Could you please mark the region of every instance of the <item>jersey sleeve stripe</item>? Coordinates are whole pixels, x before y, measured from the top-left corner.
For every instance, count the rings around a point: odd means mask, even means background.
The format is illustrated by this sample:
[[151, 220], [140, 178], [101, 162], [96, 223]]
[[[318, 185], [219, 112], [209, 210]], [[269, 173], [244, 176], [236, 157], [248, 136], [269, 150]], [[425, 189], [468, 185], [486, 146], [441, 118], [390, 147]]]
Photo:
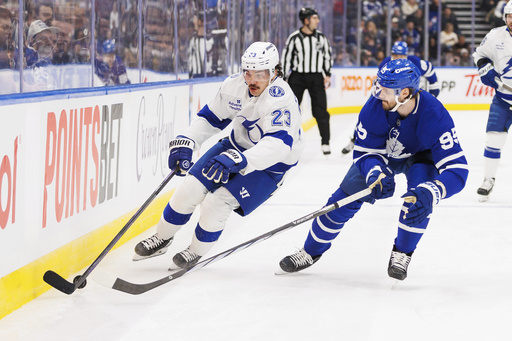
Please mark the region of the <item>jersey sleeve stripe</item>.
[[264, 134], [263, 137], [267, 136], [275, 138], [284, 141], [282, 142], [291, 148], [293, 144], [293, 139], [286, 131], [280, 130], [282, 131], [268, 133]]
[[230, 119], [226, 119], [222, 120], [217, 117], [209, 108], [207, 104], [198, 112], [197, 116], [201, 117], [207, 120], [212, 126], [222, 130], [223, 129], [228, 126], [231, 121]]
[[447, 157], [439, 161], [435, 166], [438, 170], [439, 169], [443, 168], [444, 165], [451, 161], [464, 157], [464, 152], [461, 151], [461, 152], [447, 156]]

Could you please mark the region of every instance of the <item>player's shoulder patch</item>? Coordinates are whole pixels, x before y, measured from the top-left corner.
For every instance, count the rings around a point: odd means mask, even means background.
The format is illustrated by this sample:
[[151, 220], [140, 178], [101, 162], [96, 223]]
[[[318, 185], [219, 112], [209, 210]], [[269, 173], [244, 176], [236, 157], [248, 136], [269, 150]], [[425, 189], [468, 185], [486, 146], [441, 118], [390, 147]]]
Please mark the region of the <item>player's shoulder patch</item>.
[[273, 97], [280, 97], [284, 96], [285, 92], [285, 90], [281, 87], [277, 85], [274, 85], [269, 88], [269, 94]]
[[236, 78], [240, 76], [242, 74], [240, 73], [235, 73], [237, 74], [233, 74], [228, 78]]

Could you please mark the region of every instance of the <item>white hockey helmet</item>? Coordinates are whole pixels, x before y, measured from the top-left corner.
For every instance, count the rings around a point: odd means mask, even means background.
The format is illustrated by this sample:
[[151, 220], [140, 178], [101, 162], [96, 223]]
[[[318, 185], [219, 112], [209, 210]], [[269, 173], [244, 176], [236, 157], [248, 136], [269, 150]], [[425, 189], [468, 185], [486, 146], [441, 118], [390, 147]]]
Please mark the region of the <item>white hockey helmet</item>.
[[243, 55], [241, 59], [242, 70], [269, 70], [271, 79], [275, 71], [275, 67], [279, 64], [279, 54], [277, 49], [275, 45], [269, 42], [254, 42], [247, 48]]
[[503, 17], [502, 17], [504, 22], [506, 23], [506, 18], [507, 14], [512, 14], [512, 1], [510, 1], [504, 6], [503, 11]]

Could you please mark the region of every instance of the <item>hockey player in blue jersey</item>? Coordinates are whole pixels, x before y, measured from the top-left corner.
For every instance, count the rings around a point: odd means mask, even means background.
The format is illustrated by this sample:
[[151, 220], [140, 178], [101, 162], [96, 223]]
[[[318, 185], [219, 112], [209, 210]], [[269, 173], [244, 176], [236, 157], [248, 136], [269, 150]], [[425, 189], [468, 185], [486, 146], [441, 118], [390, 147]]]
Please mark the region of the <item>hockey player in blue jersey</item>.
[[[303, 142], [301, 138], [301, 116], [298, 102], [292, 90], [284, 80], [277, 49], [273, 44], [266, 42], [255, 42], [245, 52], [241, 59], [242, 72], [226, 79], [213, 100], [201, 109], [187, 130], [170, 142], [169, 167], [183, 176], [190, 169], [165, 208], [157, 227], [156, 234], [136, 244], [134, 261], [165, 253], [180, 228], [189, 221], [196, 207], [201, 205], [201, 213], [190, 246], [173, 257], [174, 264], [182, 269], [194, 264], [211, 249], [222, 233], [228, 216], [234, 211], [243, 216], [248, 215], [270, 197], [283, 183], [285, 174], [296, 165], [303, 150]], [[228, 126], [232, 127], [227, 136], [212, 147], [190, 168], [194, 149], [198, 150], [202, 143]]]
[[[402, 41], [396, 41], [393, 45], [391, 51], [391, 56], [386, 57], [379, 66], [379, 70], [390, 61], [398, 59], [406, 59], [412, 62], [419, 70], [421, 75], [420, 80], [420, 88], [429, 92], [435, 97], [438, 97], [440, 91], [440, 87], [433, 65], [429, 61], [423, 60], [416, 56], [412, 55], [408, 55], [408, 46], [406, 42]], [[355, 131], [348, 145], [342, 149], [342, 154], [346, 154], [353, 150], [355, 138]]]
[[[389, 62], [380, 69], [372, 87], [372, 95], [360, 112], [357, 127], [357, 135], [353, 157], [354, 162], [340, 185], [327, 202], [327, 206], [372, 185], [376, 185], [369, 196], [341, 207], [317, 218], [313, 222], [303, 248], [296, 253], [281, 259], [280, 266], [284, 272], [294, 272], [302, 270], [312, 265], [330, 248], [333, 241], [347, 222], [359, 211], [364, 202], [372, 203], [376, 200], [391, 197], [395, 192], [395, 174], [404, 173], [407, 179], [407, 192], [403, 195], [404, 201], [399, 213], [397, 234], [392, 250], [388, 268], [388, 276], [401, 280], [407, 278], [407, 270], [411, 257], [426, 229], [435, 206], [442, 200], [448, 198], [461, 191], [465, 185], [468, 174], [467, 161], [459, 143], [453, 121], [448, 112], [435, 97], [419, 88], [420, 72], [410, 60], [398, 59]], [[379, 180], [381, 175], [386, 176]]]

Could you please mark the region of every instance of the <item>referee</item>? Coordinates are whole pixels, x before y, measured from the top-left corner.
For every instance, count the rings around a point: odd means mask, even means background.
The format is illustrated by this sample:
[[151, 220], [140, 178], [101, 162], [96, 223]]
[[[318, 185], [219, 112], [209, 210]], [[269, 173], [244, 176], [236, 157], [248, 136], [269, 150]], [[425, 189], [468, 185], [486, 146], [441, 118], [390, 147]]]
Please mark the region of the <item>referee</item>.
[[321, 138], [321, 146], [323, 154], [327, 155], [331, 153], [329, 144], [330, 136], [329, 114], [327, 110], [327, 101], [325, 89], [330, 86], [330, 72], [332, 63], [331, 58], [331, 48], [326, 36], [316, 29], [319, 23], [319, 17], [317, 12], [311, 8], [302, 8], [299, 13], [299, 17], [303, 25], [301, 28], [293, 32], [287, 39], [282, 55], [282, 60], [283, 70], [288, 82], [299, 102], [302, 102], [304, 92], [307, 88], [311, 98], [312, 108], [312, 113], [317, 122]]

